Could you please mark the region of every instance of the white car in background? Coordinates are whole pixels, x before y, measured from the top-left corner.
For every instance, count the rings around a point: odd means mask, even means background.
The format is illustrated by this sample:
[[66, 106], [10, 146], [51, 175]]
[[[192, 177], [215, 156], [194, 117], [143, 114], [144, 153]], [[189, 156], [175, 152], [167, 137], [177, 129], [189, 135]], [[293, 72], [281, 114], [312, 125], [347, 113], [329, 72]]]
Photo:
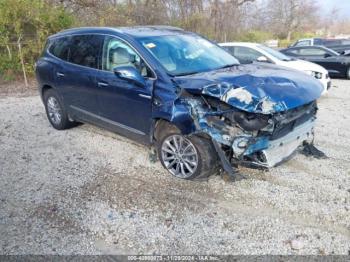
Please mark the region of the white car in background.
[[321, 66], [314, 63], [302, 60], [298, 60], [287, 56], [278, 51], [258, 43], [234, 42], [228, 43], [220, 43], [219, 45], [226, 49], [230, 53], [235, 57], [243, 64], [251, 63], [255, 61], [260, 62], [274, 63], [274, 64], [305, 72], [306, 73], [313, 76], [321, 82], [324, 88], [323, 94], [327, 93], [328, 90], [331, 86], [331, 80], [327, 70]]

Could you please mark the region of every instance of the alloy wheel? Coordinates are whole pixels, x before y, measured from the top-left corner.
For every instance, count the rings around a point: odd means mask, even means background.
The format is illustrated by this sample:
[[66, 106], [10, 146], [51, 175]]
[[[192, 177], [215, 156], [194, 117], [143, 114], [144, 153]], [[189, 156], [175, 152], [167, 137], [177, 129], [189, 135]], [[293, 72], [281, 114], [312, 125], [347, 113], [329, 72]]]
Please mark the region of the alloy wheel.
[[198, 154], [196, 149], [192, 142], [184, 137], [180, 135], [171, 135], [164, 140], [161, 149], [161, 154], [164, 165], [168, 169], [170, 173], [177, 177], [182, 178], [188, 178], [192, 176], [196, 172], [198, 165]]
[[60, 105], [55, 97], [51, 96], [47, 99], [47, 104], [48, 114], [50, 119], [55, 125], [59, 125], [61, 123], [62, 117], [62, 111]]

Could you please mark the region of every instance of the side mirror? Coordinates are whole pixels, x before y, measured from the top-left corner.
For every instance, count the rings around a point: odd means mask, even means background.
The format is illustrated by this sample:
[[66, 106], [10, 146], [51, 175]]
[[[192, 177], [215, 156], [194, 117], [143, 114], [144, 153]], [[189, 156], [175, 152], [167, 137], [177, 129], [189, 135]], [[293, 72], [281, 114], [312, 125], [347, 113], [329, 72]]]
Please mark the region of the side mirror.
[[117, 77], [121, 78], [122, 79], [134, 82], [137, 85], [143, 87], [146, 85], [146, 82], [144, 78], [141, 74], [135, 67], [131, 66], [121, 66], [113, 69], [113, 71]]
[[268, 58], [264, 56], [261, 56], [257, 58], [256, 61], [261, 62], [269, 62]]

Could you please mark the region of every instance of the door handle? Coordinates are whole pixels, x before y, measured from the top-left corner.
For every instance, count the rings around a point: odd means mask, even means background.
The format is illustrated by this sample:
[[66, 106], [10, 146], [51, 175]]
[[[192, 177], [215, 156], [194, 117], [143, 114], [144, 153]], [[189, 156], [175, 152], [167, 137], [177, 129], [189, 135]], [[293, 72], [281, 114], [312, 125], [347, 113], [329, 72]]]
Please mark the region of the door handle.
[[58, 72], [56, 73], [57, 77], [64, 77], [66, 75], [60, 72]]
[[138, 94], [139, 96], [147, 99], [151, 99], [151, 96], [150, 95], [140, 94], [142, 93]]
[[103, 82], [99, 82], [97, 83], [99, 87], [107, 87], [108, 85], [108, 84]]

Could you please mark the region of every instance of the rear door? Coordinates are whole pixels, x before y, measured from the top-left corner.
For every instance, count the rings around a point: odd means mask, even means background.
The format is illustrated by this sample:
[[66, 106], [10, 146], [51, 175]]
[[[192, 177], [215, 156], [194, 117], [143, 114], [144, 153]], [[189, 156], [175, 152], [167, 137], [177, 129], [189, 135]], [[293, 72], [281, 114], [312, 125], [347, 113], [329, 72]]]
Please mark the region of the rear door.
[[97, 94], [99, 90], [96, 85], [96, 75], [101, 63], [100, 59], [100, 55], [103, 42], [103, 36], [97, 35], [74, 35], [69, 37], [66, 41], [68, 41], [68, 47], [66, 51], [67, 55], [66, 62], [62, 62], [55, 72], [56, 82], [60, 89], [68, 109], [73, 116], [79, 119], [87, 121], [92, 121], [94, 115], [98, 115]]

